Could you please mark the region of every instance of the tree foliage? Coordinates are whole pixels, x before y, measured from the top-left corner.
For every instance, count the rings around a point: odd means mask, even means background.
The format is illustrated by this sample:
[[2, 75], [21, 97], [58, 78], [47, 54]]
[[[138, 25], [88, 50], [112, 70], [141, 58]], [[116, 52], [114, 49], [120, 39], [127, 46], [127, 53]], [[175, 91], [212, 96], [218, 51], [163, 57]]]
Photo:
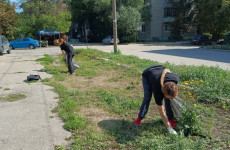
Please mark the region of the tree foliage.
[[[109, 0], [83, 0], [81, 1], [72, 1], [72, 12], [73, 20], [78, 23], [79, 30], [82, 31], [84, 31], [80, 29], [85, 29], [88, 24], [90, 28], [90, 32], [89, 37], [91, 41], [99, 41], [105, 36], [108, 34], [111, 34], [111, 27], [112, 23], [109, 21], [111, 18], [111, 1]], [[83, 32], [82, 34], [84, 35], [85, 33]]]
[[7, 1], [3, 2], [4, 1], [0, 2], [0, 34], [2, 34], [7, 36], [11, 36], [13, 34], [13, 30], [11, 29], [15, 28], [15, 19], [17, 18], [17, 14], [15, 12], [15, 6], [13, 3], [12, 5], [8, 2]]
[[188, 27], [191, 23], [192, 25], [192, 20], [194, 16], [193, 10], [192, 4], [193, 6], [193, 2], [190, 0], [176, 0], [178, 1], [173, 0], [169, 0], [170, 4], [171, 2], [173, 7], [176, 11], [176, 16], [174, 21], [170, 23], [171, 29], [171, 34], [169, 38], [172, 40], [182, 40], [182, 35], [188, 31]]
[[19, 14], [19, 18], [17, 21], [17, 37], [26, 36], [34, 37], [36, 36], [36, 32], [42, 30], [42, 29], [51, 30], [55, 30], [64, 32], [68, 32], [71, 25], [71, 13], [68, 8], [68, 1], [58, 0], [52, 0], [48, 1], [40, 0], [27, 0], [27, 1], [21, 4], [21, 8], [23, 8], [23, 12]]
[[177, 1], [173, 0], [169, 0], [177, 9], [178, 14], [174, 22], [171, 24], [172, 28], [172, 33], [171, 37], [175, 38], [179, 38], [182, 33], [187, 31], [187, 27], [190, 25], [195, 25], [197, 29], [197, 34], [199, 34], [210, 33], [212, 36], [214, 40], [216, 40], [222, 37], [223, 37], [224, 33], [225, 33], [230, 30], [230, 0], [179, 0]]
[[118, 31], [121, 41], [128, 42], [135, 41], [137, 36], [138, 31], [137, 28], [138, 26], [141, 22], [141, 14], [137, 11], [138, 10], [132, 7], [122, 6], [120, 7], [118, 14], [118, 22], [119, 26], [118, 27]]
[[197, 25], [199, 30], [198, 32], [202, 33], [207, 32], [212, 34], [213, 35], [213, 39], [217, 39], [221, 37], [222, 37], [225, 32], [230, 30], [230, 0], [210, 0], [208, 1], [204, 0], [195, 0], [195, 3], [197, 12], [196, 17]]
[[[111, 0], [86, 0], [76, 1], [72, 0], [72, 12], [73, 20], [78, 23], [79, 28], [83, 28], [86, 24], [86, 21], [89, 25], [90, 29], [90, 39], [93, 41], [101, 41], [104, 37], [108, 35], [112, 35], [113, 31], [113, 29], [112, 5]], [[117, 5], [117, 9], [118, 31], [118, 35], [122, 42], [123, 41], [128, 41], [133, 40], [135, 39], [135, 35], [137, 31], [138, 23], [142, 23], [141, 17], [142, 13], [145, 14], [146, 18], [148, 18], [150, 13], [149, 13], [147, 8], [148, 7], [144, 8], [144, 0], [118, 0], [116, 1]], [[127, 32], [126, 34], [124, 33]], [[132, 34], [130, 33], [133, 32]]]

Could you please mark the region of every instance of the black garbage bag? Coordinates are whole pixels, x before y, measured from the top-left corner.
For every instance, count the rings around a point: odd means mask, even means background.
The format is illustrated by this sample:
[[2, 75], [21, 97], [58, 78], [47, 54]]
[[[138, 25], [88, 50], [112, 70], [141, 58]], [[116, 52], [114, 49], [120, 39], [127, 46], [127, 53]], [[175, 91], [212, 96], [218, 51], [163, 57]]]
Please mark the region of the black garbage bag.
[[42, 78], [38, 75], [30, 75], [28, 76], [27, 77], [27, 81], [31, 81], [36, 80], [36, 81]]

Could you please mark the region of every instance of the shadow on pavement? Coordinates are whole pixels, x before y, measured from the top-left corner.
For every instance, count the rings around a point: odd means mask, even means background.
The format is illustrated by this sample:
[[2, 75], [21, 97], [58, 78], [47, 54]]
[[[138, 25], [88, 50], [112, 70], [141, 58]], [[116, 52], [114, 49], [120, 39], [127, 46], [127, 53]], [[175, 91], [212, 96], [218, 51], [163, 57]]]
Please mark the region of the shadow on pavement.
[[149, 53], [153, 53], [167, 55], [183, 57], [199, 59], [204, 60], [215, 61], [219, 62], [230, 63], [230, 53], [225, 51], [218, 51], [195, 48], [192, 48], [194, 49], [171, 49], [159, 50], [143, 51], [144, 52]]

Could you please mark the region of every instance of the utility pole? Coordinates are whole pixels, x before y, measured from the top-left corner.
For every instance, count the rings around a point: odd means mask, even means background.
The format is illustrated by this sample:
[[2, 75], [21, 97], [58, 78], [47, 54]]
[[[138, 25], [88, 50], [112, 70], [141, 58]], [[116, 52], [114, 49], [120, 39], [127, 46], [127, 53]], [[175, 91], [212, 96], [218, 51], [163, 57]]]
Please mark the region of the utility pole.
[[113, 16], [113, 31], [114, 45], [114, 53], [117, 53], [117, 26], [116, 11], [116, 0], [112, 0], [112, 4]]

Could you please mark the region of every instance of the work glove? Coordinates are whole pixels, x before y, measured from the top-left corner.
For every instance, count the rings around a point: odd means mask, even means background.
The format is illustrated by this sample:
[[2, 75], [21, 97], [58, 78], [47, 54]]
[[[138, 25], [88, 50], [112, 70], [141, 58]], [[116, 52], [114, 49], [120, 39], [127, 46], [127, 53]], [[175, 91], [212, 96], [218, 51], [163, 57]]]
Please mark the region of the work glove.
[[142, 119], [138, 117], [134, 123], [135, 125], [139, 126], [141, 123]]
[[170, 119], [172, 120], [168, 120], [172, 128], [176, 128], [176, 123], [174, 119]]
[[177, 132], [171, 127], [167, 129], [169, 130], [168, 131], [170, 134], [177, 135]]

